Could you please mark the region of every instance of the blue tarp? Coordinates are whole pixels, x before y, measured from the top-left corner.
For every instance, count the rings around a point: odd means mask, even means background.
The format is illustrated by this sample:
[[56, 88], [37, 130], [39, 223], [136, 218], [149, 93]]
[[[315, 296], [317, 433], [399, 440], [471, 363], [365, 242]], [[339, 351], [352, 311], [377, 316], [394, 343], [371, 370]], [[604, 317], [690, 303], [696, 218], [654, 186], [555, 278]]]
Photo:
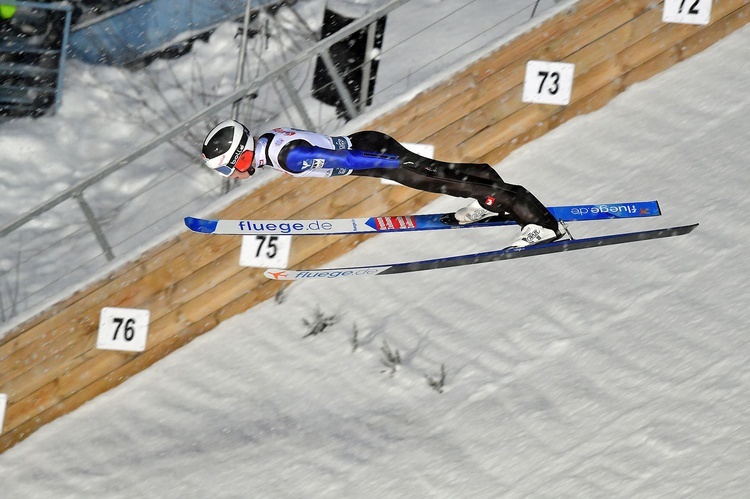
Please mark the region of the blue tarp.
[[[70, 57], [93, 64], [123, 65], [164, 49], [175, 43], [205, 32], [225, 21], [242, 17], [245, 10], [246, 0], [142, 0], [75, 27], [70, 36]], [[279, 3], [279, 0], [252, 0], [251, 4], [253, 9], [263, 5]]]

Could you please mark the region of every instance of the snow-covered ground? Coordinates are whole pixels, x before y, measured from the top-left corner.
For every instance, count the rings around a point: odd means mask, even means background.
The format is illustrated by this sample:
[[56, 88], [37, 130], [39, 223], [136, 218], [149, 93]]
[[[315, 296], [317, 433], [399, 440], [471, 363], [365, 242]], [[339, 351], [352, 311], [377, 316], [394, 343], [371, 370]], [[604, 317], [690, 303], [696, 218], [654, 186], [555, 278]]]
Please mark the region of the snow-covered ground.
[[[571, 227], [576, 235], [700, 221], [701, 226], [690, 236], [461, 268], [340, 282], [304, 282], [290, 286], [282, 303], [270, 301], [228, 321], [117, 388], [47, 426], [0, 456], [3, 497], [745, 497], [750, 489], [750, 354], [746, 247], [750, 229], [744, 215], [750, 209], [747, 134], [750, 111], [746, 66], [750, 27], [746, 27], [697, 56], [625, 92], [600, 111], [572, 121], [513, 154], [496, 167], [507, 180], [524, 184], [549, 204], [659, 199], [665, 215], [656, 219], [581, 223]], [[512, 229], [479, 229], [457, 233], [379, 235], [339, 261], [347, 265], [501, 246], [515, 235]], [[307, 338], [303, 319], [311, 319], [316, 309], [340, 319], [320, 335]], [[383, 341], [401, 353], [402, 363], [393, 376], [381, 365]], [[448, 372], [444, 394], [430, 389], [424, 376], [437, 377], [442, 363]], [[438, 211], [461, 204], [455, 199], [440, 199], [425, 211]], [[356, 324], [359, 348], [353, 353], [351, 341]]]

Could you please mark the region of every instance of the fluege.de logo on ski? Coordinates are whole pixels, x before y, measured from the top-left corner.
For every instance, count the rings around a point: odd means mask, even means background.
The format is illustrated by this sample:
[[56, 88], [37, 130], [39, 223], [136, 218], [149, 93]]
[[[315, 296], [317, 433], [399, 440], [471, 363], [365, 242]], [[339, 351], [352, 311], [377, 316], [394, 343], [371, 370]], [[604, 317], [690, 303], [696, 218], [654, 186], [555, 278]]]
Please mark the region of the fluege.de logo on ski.
[[308, 223], [294, 222], [290, 223], [286, 222], [275, 222], [249, 221], [241, 220], [237, 222], [238, 227], [241, 232], [247, 232], [253, 234], [257, 233], [274, 234], [288, 234], [292, 232], [303, 233], [308, 231], [315, 232], [323, 232], [333, 230], [333, 225], [329, 222], [316, 220], [312, 220]]
[[635, 214], [639, 212], [635, 205], [624, 205], [600, 205], [582, 206], [571, 209], [571, 213], [574, 215], [582, 215], [591, 214], [608, 213], [615, 214], [619, 213], [630, 214]]
[[305, 279], [328, 278], [346, 277], [362, 275], [376, 275], [383, 269], [371, 268], [361, 268], [363, 269], [345, 270], [337, 270], [327, 271], [323, 270], [317, 271], [298, 271], [295, 275], [295, 279]]

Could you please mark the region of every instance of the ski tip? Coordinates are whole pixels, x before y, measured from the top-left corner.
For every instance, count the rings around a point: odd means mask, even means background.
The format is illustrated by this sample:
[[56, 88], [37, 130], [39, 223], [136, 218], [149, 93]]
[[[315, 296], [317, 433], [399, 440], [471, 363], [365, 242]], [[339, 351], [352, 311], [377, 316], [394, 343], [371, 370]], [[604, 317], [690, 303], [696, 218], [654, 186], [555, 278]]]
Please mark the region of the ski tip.
[[203, 219], [192, 217], [185, 217], [184, 220], [185, 225], [192, 231], [200, 233], [206, 233], [210, 234], [215, 232], [218, 222], [217, 220], [213, 220]]

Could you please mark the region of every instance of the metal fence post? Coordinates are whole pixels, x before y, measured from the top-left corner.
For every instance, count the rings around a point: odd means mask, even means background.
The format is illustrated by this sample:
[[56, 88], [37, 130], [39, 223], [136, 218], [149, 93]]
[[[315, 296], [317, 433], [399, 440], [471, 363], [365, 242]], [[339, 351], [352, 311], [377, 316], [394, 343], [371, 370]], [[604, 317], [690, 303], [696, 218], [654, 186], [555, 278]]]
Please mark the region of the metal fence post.
[[54, 110], [56, 114], [61, 104], [64, 76], [64, 72], [66, 61], [69, 36], [71, 26], [73, 6], [64, 3], [65, 11], [65, 21], [62, 40], [61, 44], [60, 57], [58, 65], [58, 70]]
[[300, 114], [307, 130], [314, 130], [315, 126], [307, 112], [302, 101], [292, 83], [287, 71], [282, 71], [279, 75], [281, 81], [292, 101], [297, 110]]
[[101, 227], [89, 205], [84, 199], [82, 191], [80, 191], [73, 194], [73, 196], [78, 202], [97, 240], [104, 251], [105, 255], [109, 261], [112, 261], [115, 257], [111, 247], [105, 237]]
[[341, 76], [336, 69], [328, 48], [326, 48], [319, 53], [328, 71], [339, 94], [343, 101], [350, 119], [354, 119], [358, 114], [357, 110]]
[[[251, 8], [252, 0], [246, 0], [241, 39], [240, 46], [240, 53], [238, 58], [235, 79], [235, 90], [241, 86], [244, 79], [244, 73], [247, 47], [249, 24], [251, 13]], [[224, 194], [228, 193], [233, 187], [237, 185], [238, 179], [223, 178], [221, 193]], [[242, 99], [239, 99], [232, 104], [231, 118], [236, 121], [239, 119], [239, 116]]]
[[362, 79], [360, 95], [359, 111], [364, 112], [367, 105], [370, 88], [370, 82], [372, 62], [374, 59], [372, 55], [374, 48], [377, 24], [377, 20], [369, 25], [367, 34], [365, 56], [362, 72]]

